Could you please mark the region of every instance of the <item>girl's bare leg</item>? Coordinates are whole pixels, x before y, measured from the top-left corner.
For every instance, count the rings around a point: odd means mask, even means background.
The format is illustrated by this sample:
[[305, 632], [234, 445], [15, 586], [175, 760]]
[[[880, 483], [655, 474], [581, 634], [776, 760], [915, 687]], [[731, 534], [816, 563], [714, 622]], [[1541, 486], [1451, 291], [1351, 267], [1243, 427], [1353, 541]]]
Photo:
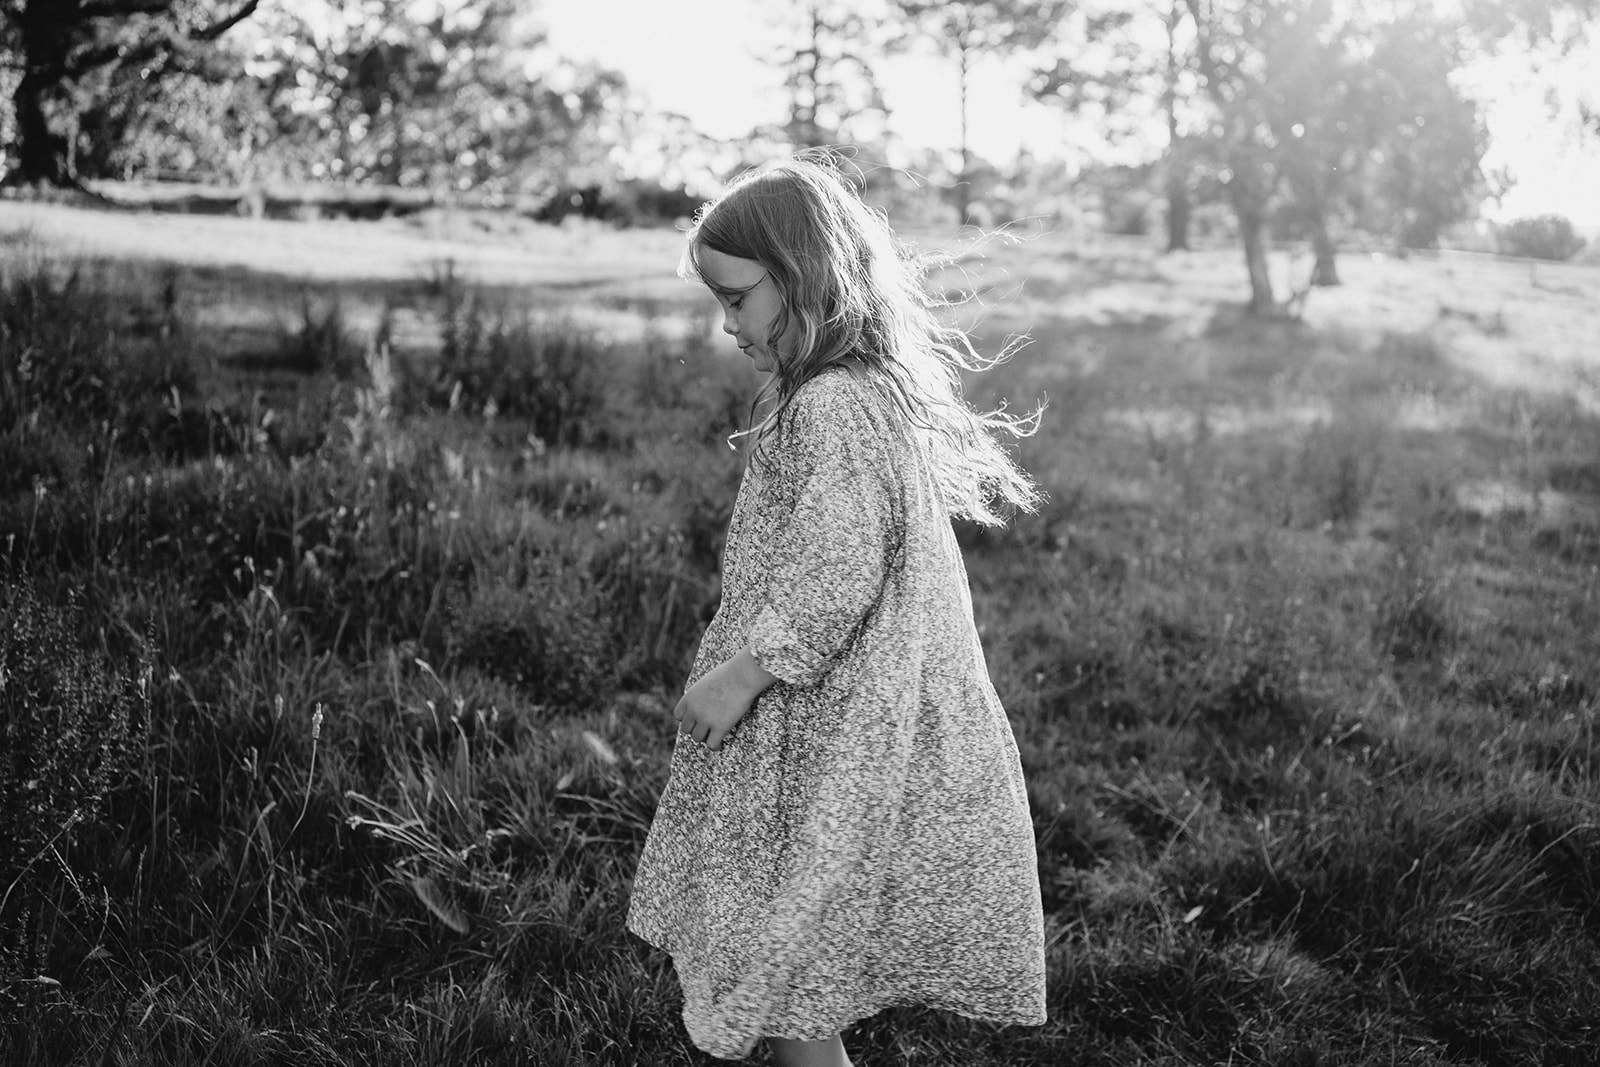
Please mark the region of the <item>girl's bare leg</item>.
[[835, 1035], [831, 1038], [818, 1040], [804, 1040], [773, 1037], [767, 1037], [776, 1067], [853, 1067], [839, 1035]]

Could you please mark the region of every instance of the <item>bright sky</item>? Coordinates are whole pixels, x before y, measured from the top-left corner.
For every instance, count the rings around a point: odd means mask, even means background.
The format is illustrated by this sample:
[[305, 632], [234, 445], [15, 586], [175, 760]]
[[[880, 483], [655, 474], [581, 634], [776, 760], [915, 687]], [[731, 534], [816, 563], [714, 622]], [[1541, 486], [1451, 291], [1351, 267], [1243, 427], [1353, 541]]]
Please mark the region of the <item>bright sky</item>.
[[[1491, 206], [1485, 212], [1495, 218], [1510, 218], [1547, 213], [1564, 214], [1582, 228], [1600, 228], [1600, 132], [1583, 135], [1576, 105], [1584, 89], [1597, 86], [1595, 72], [1600, 66], [1600, 34], [1591, 31], [1587, 46], [1564, 55], [1533, 60], [1526, 56], [1505, 55], [1470, 72], [1462, 79], [1473, 94], [1495, 101], [1486, 114], [1491, 144], [1482, 166], [1489, 171], [1505, 166], [1517, 180], [1499, 208]], [[1591, 106], [1600, 107], [1600, 94], [1590, 95]]]
[[[771, 21], [772, 3], [758, 0], [539, 0], [537, 11], [557, 52], [617, 69], [659, 109], [683, 113], [706, 134], [729, 139], [784, 118], [782, 74], [759, 58], [778, 38]], [[1500, 206], [1487, 205], [1485, 212], [1496, 219], [1551, 212], [1568, 215], [1579, 226], [1600, 228], [1600, 137], [1590, 136], [1586, 143], [1571, 133], [1572, 101], [1600, 62], [1600, 45], [1592, 42], [1588, 50], [1530, 71], [1527, 60], [1510, 56], [1477, 75], [1496, 103], [1487, 116], [1492, 142], [1485, 168], [1510, 167], [1519, 181]], [[1065, 156], [1069, 127], [1060, 110], [1024, 101], [1015, 73], [993, 62], [974, 71], [971, 102], [973, 148], [996, 161], [1011, 159], [1023, 143], [1040, 156]], [[930, 56], [911, 55], [882, 61], [874, 67], [891, 113], [891, 127], [911, 145], [955, 148], [959, 143], [959, 108], [954, 65]], [[1559, 89], [1554, 110], [1543, 98], [1551, 85]]]
[[[772, 18], [781, 5], [757, 0], [538, 0], [537, 16], [548, 28], [554, 51], [575, 58], [592, 59], [620, 71], [660, 109], [686, 114], [705, 134], [728, 139], [749, 133], [755, 126], [782, 121], [786, 111], [781, 72], [759, 57], [783, 42]], [[891, 127], [914, 146], [959, 146], [959, 95], [955, 66], [933, 56], [913, 53], [874, 64], [891, 116]], [[1024, 100], [1019, 84], [999, 63], [984, 63], [973, 73], [970, 100], [973, 148], [983, 156], [1010, 159], [1025, 136], [1047, 142], [1030, 146], [1045, 155], [1065, 129], [1060, 111]]]

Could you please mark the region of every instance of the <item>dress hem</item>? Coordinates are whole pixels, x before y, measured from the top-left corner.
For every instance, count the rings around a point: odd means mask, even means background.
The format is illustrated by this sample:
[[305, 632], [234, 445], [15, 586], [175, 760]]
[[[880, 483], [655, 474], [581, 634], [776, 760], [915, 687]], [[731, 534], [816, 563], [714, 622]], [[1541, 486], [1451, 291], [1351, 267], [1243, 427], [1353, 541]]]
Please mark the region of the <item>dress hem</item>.
[[[726, 1059], [745, 1058], [762, 1039], [773, 1037], [796, 1040], [824, 1040], [886, 1010], [899, 1007], [920, 1007], [949, 1013], [976, 1022], [1002, 1026], [1044, 1026], [1048, 1021], [1047, 1010], [1025, 1015], [988, 1013], [932, 997], [907, 994], [873, 999], [850, 1009], [836, 1022], [820, 1023], [813, 1027], [778, 1028], [787, 1032], [758, 1033], [747, 1047], [724, 1046], [714, 1043], [702, 1043], [688, 1027], [686, 1018], [685, 1028], [696, 1047], [710, 1055]], [[630, 921], [626, 925], [626, 929], [652, 947], [666, 954], [678, 971], [678, 953], [652, 936], [645, 934]]]

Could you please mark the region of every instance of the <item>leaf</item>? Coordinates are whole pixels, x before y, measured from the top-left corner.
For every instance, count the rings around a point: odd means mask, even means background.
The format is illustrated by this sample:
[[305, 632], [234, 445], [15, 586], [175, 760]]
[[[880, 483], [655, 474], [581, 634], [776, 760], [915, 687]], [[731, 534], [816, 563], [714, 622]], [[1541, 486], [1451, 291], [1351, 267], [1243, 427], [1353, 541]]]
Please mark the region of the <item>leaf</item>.
[[440, 921], [456, 933], [464, 935], [469, 932], [470, 926], [467, 920], [462, 914], [440, 891], [430, 876], [415, 876], [410, 881], [410, 887], [421, 903]]
[[613, 748], [603, 739], [593, 732], [587, 729], [582, 731], [581, 736], [586, 746], [601, 760], [608, 765], [614, 766], [620, 761]]

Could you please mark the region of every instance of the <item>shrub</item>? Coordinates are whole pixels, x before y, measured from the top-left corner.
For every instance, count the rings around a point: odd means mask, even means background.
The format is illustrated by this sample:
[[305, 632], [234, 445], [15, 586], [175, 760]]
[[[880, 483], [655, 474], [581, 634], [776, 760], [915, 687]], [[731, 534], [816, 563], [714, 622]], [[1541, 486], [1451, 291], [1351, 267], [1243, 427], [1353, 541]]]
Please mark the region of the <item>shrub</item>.
[[1385, 580], [1373, 623], [1373, 635], [1376, 646], [1397, 662], [1408, 663], [1430, 660], [1448, 648], [1455, 636], [1451, 610], [1440, 581], [1431, 571], [1422, 551], [1417, 546], [1401, 546], [1387, 562]]
[[1514, 220], [1499, 227], [1496, 234], [1497, 244], [1501, 254], [1555, 261], [1568, 261], [1586, 246], [1587, 241], [1577, 234], [1571, 221], [1564, 216], [1554, 215], [1543, 215]]
[[25, 418], [54, 414], [69, 426], [104, 422], [121, 431], [138, 431], [149, 420], [148, 409], [163, 410], [175, 395], [193, 394], [200, 379], [192, 348], [180, 337], [175, 321], [176, 299], [169, 286], [162, 311], [154, 314], [112, 294], [77, 267], [63, 273], [41, 263], [12, 277], [0, 273], [0, 428], [13, 426]]
[[300, 320], [296, 328], [284, 330], [281, 345], [281, 359], [285, 365], [307, 374], [328, 373], [340, 378], [352, 378], [365, 366], [365, 349], [362, 340], [348, 324], [342, 303], [336, 294], [321, 310], [314, 306], [309, 290], [301, 293]]
[[533, 432], [548, 444], [567, 445], [585, 443], [593, 436], [593, 418], [601, 409], [605, 399], [608, 348], [588, 329], [566, 318], [512, 317], [503, 312], [492, 320], [482, 297], [450, 288], [445, 293], [442, 349], [430, 397], [433, 406], [529, 419]]
[[85, 874], [70, 867], [71, 842], [100, 818], [108, 791], [126, 774], [137, 754], [134, 741], [148, 717], [151, 658], [148, 648], [141, 648], [132, 664], [118, 664], [85, 642], [83, 610], [75, 596], [58, 605], [41, 597], [30, 579], [0, 577], [0, 599], [8, 606], [0, 621], [0, 978], [37, 966], [45, 906], [72, 907], [60, 897], [69, 888], [82, 900]]
[[473, 668], [526, 691], [537, 702], [555, 707], [578, 709], [602, 703], [610, 688], [613, 656], [604, 631], [596, 618], [600, 609], [569, 574], [534, 575], [521, 588], [497, 581], [477, 581], [471, 595], [454, 608], [447, 638], [452, 665]]
[[69, 432], [51, 420], [30, 420], [18, 422], [9, 428], [0, 427], [0, 497], [40, 485], [60, 484], [78, 474], [83, 464], [84, 450]]
[[610, 629], [620, 686], [629, 690], [678, 685], [690, 668], [701, 633], [713, 614], [721, 588], [714, 574], [704, 571], [691, 560], [688, 542], [682, 530], [631, 522], [624, 516], [609, 525], [586, 562]]

